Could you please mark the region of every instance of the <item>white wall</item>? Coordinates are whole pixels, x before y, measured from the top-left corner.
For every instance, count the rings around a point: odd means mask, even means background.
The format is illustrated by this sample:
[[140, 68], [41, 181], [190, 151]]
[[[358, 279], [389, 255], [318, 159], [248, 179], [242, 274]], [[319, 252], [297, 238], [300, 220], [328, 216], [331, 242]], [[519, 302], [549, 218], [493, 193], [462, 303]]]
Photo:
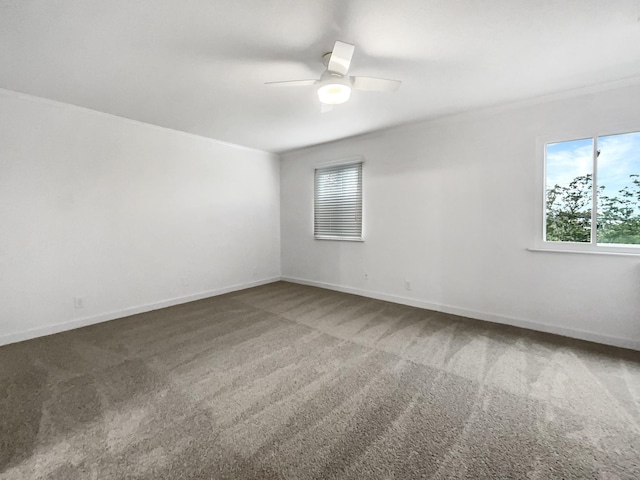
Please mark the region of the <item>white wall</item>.
[[[0, 91], [0, 344], [49, 333], [269, 281], [280, 276], [279, 183], [279, 156], [252, 150], [7, 91]], [[83, 298], [84, 308], [74, 309], [74, 296]]]
[[[551, 135], [613, 133], [618, 128], [640, 130], [640, 85], [591, 94], [458, 116], [438, 121], [408, 126], [284, 154], [281, 169], [282, 276], [292, 280], [469, 316], [640, 349], [640, 258], [560, 253], [536, 253], [525, 250], [535, 245], [541, 222], [542, 168], [540, 138]], [[313, 169], [318, 163], [363, 154], [364, 210], [365, 243], [314, 240], [312, 234], [313, 194]], [[412, 291], [405, 291], [404, 278], [412, 281]]]

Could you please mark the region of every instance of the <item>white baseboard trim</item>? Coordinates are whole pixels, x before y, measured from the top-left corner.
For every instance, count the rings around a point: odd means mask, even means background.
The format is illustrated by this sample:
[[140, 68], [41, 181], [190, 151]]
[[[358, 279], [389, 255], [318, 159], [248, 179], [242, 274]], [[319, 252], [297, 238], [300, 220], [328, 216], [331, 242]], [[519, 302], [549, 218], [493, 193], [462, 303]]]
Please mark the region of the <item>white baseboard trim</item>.
[[71, 330], [91, 325], [164, 308], [224, 294], [271, 283], [281, 280], [279, 276], [221, 288], [161, 301], [128, 308], [120, 310], [77, 319], [52, 325], [44, 326], [0, 336], [0, 346]]
[[629, 339], [617, 337], [586, 331], [558, 326], [539, 322], [495, 314], [428, 302], [406, 297], [328, 283], [286, 276], [282, 276], [282, 281], [323, 288], [366, 297], [441, 312], [481, 320], [523, 328], [536, 331], [554, 334], [577, 339], [640, 351], [640, 340]]

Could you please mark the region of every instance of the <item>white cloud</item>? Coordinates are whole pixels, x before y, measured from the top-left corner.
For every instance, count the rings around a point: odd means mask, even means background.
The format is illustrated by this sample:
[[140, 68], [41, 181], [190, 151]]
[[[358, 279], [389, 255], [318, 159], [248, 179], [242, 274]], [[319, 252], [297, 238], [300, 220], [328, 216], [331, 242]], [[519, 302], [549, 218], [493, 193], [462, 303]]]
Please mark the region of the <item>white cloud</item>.
[[593, 147], [591, 139], [580, 140], [550, 144], [547, 147], [547, 185], [552, 186], [557, 184], [563, 186], [568, 186], [571, 181], [577, 177], [582, 175], [591, 174], [593, 169]]
[[[598, 158], [598, 182], [600, 186], [605, 185], [605, 195], [613, 196], [626, 186], [632, 186], [631, 174], [640, 174], [640, 132], [598, 137], [598, 148], [601, 152]], [[557, 185], [568, 186], [573, 179], [582, 175], [591, 174], [593, 169], [593, 147], [591, 138], [550, 144], [547, 147], [547, 186]]]
[[629, 176], [632, 174], [640, 174], [640, 133], [627, 134], [617, 135], [599, 138], [598, 146], [601, 153], [598, 159], [598, 183], [606, 187], [605, 191], [607, 195], [612, 195], [624, 187], [632, 185], [632, 181]]

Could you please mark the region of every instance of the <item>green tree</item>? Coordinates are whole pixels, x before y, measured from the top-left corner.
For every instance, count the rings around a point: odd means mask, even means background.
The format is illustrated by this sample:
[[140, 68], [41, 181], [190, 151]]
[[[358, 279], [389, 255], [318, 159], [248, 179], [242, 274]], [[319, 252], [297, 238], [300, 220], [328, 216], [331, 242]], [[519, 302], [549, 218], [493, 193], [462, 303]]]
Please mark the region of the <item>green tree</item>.
[[[555, 185], [547, 190], [546, 195], [547, 199], [546, 240], [551, 241], [590, 242], [591, 237], [592, 187], [592, 174], [577, 177], [566, 186]], [[604, 195], [605, 186], [598, 187], [597, 242], [602, 243], [627, 244], [640, 244], [640, 174], [630, 175], [631, 185], [623, 187], [617, 194], [612, 196]]]
[[621, 189], [616, 196], [599, 195], [598, 204], [598, 230], [597, 239], [599, 243], [634, 244], [640, 244], [640, 175], [630, 175], [631, 185]]
[[552, 241], [590, 242], [591, 228], [592, 188], [592, 174], [575, 177], [568, 186], [561, 186], [557, 184], [553, 187], [547, 190], [546, 239]]

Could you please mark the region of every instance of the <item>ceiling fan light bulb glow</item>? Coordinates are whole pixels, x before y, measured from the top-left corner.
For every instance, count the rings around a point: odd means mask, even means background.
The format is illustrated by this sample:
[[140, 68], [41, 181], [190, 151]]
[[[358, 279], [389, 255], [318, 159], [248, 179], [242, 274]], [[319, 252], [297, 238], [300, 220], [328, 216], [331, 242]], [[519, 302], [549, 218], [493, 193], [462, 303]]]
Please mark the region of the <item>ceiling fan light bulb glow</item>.
[[350, 97], [351, 91], [351, 87], [347, 85], [339, 83], [330, 83], [320, 86], [317, 92], [320, 102], [329, 105], [335, 105], [345, 103]]

